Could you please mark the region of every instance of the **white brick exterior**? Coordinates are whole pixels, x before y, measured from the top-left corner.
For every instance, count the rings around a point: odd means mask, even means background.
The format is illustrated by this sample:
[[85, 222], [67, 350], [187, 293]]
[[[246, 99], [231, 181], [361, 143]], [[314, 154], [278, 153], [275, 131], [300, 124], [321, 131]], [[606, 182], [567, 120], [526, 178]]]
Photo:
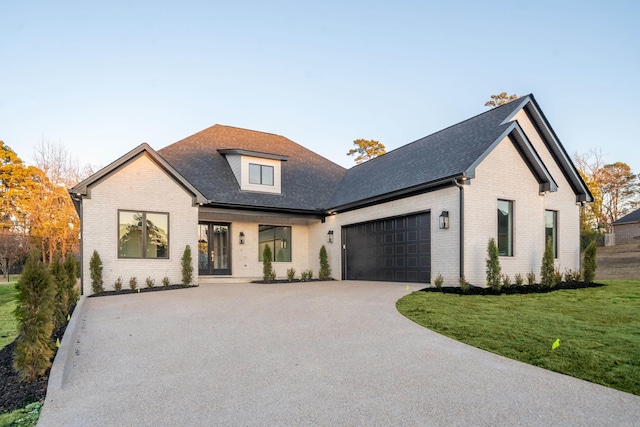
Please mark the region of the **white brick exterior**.
[[[137, 276], [139, 287], [145, 287], [144, 281], [148, 276], [155, 280], [156, 286], [160, 286], [163, 277], [168, 276], [173, 283], [181, 283], [181, 258], [186, 245], [190, 245], [195, 260], [197, 244], [198, 207], [193, 205], [192, 196], [162, 170], [145, 155], [141, 155], [123, 166], [114, 173], [91, 187], [90, 197], [83, 198], [83, 215], [82, 220], [83, 236], [83, 293], [92, 294], [89, 267], [89, 262], [94, 249], [98, 252], [102, 261], [104, 285], [105, 290], [112, 290], [114, 281], [120, 276], [124, 282], [123, 287], [127, 289], [130, 276]], [[169, 259], [118, 259], [118, 209], [138, 211], [169, 212]], [[197, 283], [197, 270], [193, 276]]]

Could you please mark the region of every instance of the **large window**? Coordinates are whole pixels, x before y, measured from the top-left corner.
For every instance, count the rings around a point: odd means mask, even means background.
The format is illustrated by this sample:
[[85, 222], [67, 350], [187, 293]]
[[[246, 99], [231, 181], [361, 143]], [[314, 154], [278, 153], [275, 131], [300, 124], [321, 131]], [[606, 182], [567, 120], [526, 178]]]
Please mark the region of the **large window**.
[[265, 165], [254, 164], [250, 163], [249, 166], [249, 184], [256, 184], [274, 186], [274, 167]]
[[557, 258], [557, 211], [545, 210], [545, 245], [548, 240], [551, 240], [553, 248], [554, 254], [554, 258]]
[[266, 245], [269, 245], [273, 255], [273, 261], [278, 262], [291, 262], [291, 227], [286, 226], [259, 225], [259, 261], [263, 262], [263, 252]]
[[119, 247], [118, 254], [119, 258], [169, 258], [169, 237], [168, 233], [169, 227], [169, 213], [156, 213], [136, 211], [122, 211], [118, 211], [119, 231]]
[[513, 201], [498, 200], [497, 213], [498, 235], [498, 243], [497, 241], [499, 255], [504, 256], [513, 256]]

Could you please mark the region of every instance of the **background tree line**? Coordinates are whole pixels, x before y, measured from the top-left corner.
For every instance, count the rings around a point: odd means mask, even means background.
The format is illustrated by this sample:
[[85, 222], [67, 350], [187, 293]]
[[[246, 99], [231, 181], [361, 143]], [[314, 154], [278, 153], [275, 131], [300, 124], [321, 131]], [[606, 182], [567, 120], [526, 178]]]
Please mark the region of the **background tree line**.
[[78, 161], [72, 158], [64, 147], [59, 144], [43, 141], [34, 151], [35, 166], [25, 164], [13, 149], [0, 140], [0, 266], [3, 276], [6, 276], [12, 264], [23, 262], [33, 248], [37, 249], [43, 262], [51, 263], [56, 252], [63, 254], [78, 252], [80, 221], [67, 190], [69, 188], [93, 172], [90, 166], [81, 167]]

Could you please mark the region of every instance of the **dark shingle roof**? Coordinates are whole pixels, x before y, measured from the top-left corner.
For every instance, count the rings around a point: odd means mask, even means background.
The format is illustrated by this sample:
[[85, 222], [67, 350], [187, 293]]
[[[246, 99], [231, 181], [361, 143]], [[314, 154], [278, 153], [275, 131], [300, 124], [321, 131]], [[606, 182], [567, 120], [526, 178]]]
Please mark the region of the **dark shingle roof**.
[[523, 99], [518, 99], [469, 119], [392, 151], [386, 154], [349, 169], [330, 201], [328, 208], [336, 208], [360, 201], [373, 198], [444, 179], [465, 174], [492, 146], [511, 124], [503, 122], [522, 105]]
[[[334, 190], [342, 178], [346, 170], [340, 166], [280, 135], [220, 125], [215, 125], [166, 147], [158, 151], [163, 158], [214, 204], [263, 207], [275, 209], [316, 211], [326, 206]], [[281, 163], [282, 194], [271, 194], [242, 191], [227, 161], [217, 150], [243, 150], [289, 157]]]
[[635, 211], [634, 211], [619, 219], [613, 222], [613, 225], [618, 225], [622, 224], [640, 222], [640, 209], [639, 209]]

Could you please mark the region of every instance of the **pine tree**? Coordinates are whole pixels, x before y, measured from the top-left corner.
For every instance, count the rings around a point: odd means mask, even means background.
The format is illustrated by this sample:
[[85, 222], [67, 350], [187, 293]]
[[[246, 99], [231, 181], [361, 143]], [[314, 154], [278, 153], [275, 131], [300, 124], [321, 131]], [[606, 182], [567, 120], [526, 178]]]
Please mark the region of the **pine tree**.
[[50, 265], [49, 270], [53, 280], [56, 291], [54, 309], [54, 330], [56, 330], [65, 324], [67, 315], [69, 311], [68, 276], [63, 264], [61, 263], [60, 254], [56, 252]]
[[103, 279], [102, 272], [103, 268], [101, 260], [99, 255], [95, 249], [90, 260], [90, 271], [92, 287], [92, 290], [94, 294], [100, 293], [104, 291], [103, 284]]
[[326, 248], [324, 245], [322, 245], [319, 253], [320, 269], [318, 275], [320, 280], [326, 280], [331, 278], [331, 269], [328, 260], [328, 256]]
[[190, 246], [186, 245], [183, 255], [181, 259], [182, 279], [182, 285], [189, 286], [193, 281], [193, 270], [191, 250]]
[[270, 247], [267, 243], [263, 251], [263, 280], [266, 282], [270, 282], [273, 276], [272, 259], [272, 252]]
[[592, 283], [595, 278], [596, 271], [597, 267], [597, 262], [596, 258], [597, 252], [596, 242], [592, 241], [586, 248], [584, 252], [583, 269], [583, 275], [585, 283]]
[[31, 382], [45, 373], [50, 366], [53, 353], [51, 339], [54, 327], [53, 315], [54, 309], [55, 290], [52, 278], [40, 259], [40, 254], [35, 250], [29, 257], [24, 267], [22, 275], [16, 286], [18, 290], [17, 305], [15, 314], [19, 324], [18, 336], [14, 356], [14, 367], [24, 381]]
[[79, 298], [79, 292], [76, 286], [77, 280], [80, 277], [79, 272], [79, 264], [72, 252], [68, 252], [65, 258], [63, 265], [67, 275], [67, 281], [68, 305], [67, 311], [71, 312], [72, 308], [76, 305]]
[[541, 270], [540, 272], [541, 280], [540, 284], [544, 287], [548, 288], [553, 286], [555, 282], [554, 279], [555, 270], [554, 261], [554, 253], [553, 242], [551, 238], [548, 238], [545, 246], [545, 250], [543, 256]]

